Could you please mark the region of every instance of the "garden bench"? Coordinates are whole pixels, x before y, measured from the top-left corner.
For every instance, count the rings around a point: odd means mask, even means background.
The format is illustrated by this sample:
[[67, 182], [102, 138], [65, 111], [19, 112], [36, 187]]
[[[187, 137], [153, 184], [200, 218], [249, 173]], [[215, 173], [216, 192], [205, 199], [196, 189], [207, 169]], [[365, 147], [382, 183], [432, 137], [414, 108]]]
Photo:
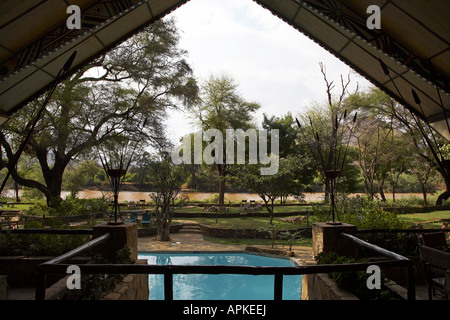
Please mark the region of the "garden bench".
[[137, 207], [135, 202], [134, 201], [130, 201], [128, 204], [128, 208], [136, 208]]
[[228, 208], [223, 206], [207, 206], [204, 208], [204, 212], [213, 212], [228, 211]]

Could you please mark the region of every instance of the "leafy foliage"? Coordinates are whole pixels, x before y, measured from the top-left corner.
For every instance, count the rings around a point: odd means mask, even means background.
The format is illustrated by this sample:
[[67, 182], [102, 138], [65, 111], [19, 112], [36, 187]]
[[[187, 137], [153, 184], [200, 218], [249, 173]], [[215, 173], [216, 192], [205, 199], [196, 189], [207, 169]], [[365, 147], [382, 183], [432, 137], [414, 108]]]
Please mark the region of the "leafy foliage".
[[[252, 165], [248, 164], [242, 165], [235, 165], [230, 167], [231, 176], [229, 179], [248, 188], [259, 195], [264, 202], [267, 210], [270, 214], [274, 212], [274, 202], [277, 198], [291, 194], [300, 195], [316, 171], [312, 168], [311, 159], [301, 156], [291, 156], [279, 159], [279, 168], [277, 173], [272, 175], [260, 175], [261, 164]], [[272, 221], [272, 215], [270, 220]]]
[[[358, 271], [356, 272], [338, 272], [330, 273], [329, 276], [338, 287], [352, 292], [359, 298], [363, 300], [398, 300], [399, 297], [383, 287], [383, 285], [386, 281], [385, 276], [381, 274], [382, 283], [382, 290], [371, 290], [367, 288], [367, 280], [370, 275], [363, 271]], [[339, 256], [335, 253], [326, 253], [322, 252], [314, 257], [317, 263], [318, 264], [350, 264], [360, 262], [368, 262], [364, 259], [357, 260], [350, 257]]]
[[[364, 229], [406, 229], [409, 227], [408, 223], [399, 219], [397, 211], [383, 211], [378, 201], [372, 200], [369, 196], [364, 197], [356, 196], [358, 197], [344, 199], [338, 202], [337, 211], [338, 220], [351, 224], [356, 225], [359, 230]], [[382, 233], [364, 234], [359, 235], [360, 238], [383, 248], [402, 254], [415, 254], [415, 250], [417, 243], [416, 237], [403, 233], [393, 233], [386, 232]], [[314, 205], [313, 210], [316, 221], [327, 221], [331, 220], [330, 211], [330, 206]], [[363, 249], [359, 250], [361, 254], [371, 254]]]
[[[59, 256], [82, 245], [90, 240], [90, 235], [66, 235], [44, 234], [18, 234], [2, 233], [0, 236], [0, 256]], [[32, 221], [24, 227], [27, 228], [43, 228], [42, 224], [38, 221]], [[63, 228], [57, 220], [50, 225], [55, 228]]]
[[[197, 100], [198, 88], [190, 67], [185, 59], [186, 52], [178, 47], [179, 35], [173, 20], [168, 19], [156, 22], [143, 31], [96, 60], [82, 67], [71, 77], [59, 85], [38, 124], [24, 152], [36, 158], [42, 171], [43, 181], [24, 177], [13, 167], [11, 174], [15, 181], [22, 185], [38, 189], [45, 194], [48, 206], [57, 206], [61, 200], [60, 196], [64, 171], [71, 161], [85, 157], [92, 158], [99, 145], [118, 143], [118, 135], [132, 139], [139, 135], [145, 138], [139, 139], [140, 147], [151, 145], [161, 149], [170, 145], [164, 134], [164, 120], [168, 108], [190, 107]], [[27, 105], [8, 121], [0, 134], [0, 142], [9, 160], [14, 158], [15, 141], [21, 141], [28, 132], [27, 123], [34, 118], [42, 103], [43, 96]], [[75, 174], [68, 178], [71, 191], [76, 192], [80, 176]]]
[[45, 204], [39, 202], [35, 204], [28, 209], [24, 210], [24, 214], [28, 215], [37, 216], [51, 216], [55, 217], [62, 216], [69, 216], [85, 214], [89, 212], [92, 213], [103, 212], [108, 209], [108, 203], [103, 199], [82, 199], [74, 198], [69, 196], [64, 200], [56, 207], [50, 207]]
[[[150, 168], [150, 173], [153, 177], [152, 182], [156, 192], [151, 194], [150, 197], [155, 205], [155, 209], [152, 213], [156, 224], [158, 241], [169, 241], [169, 229], [171, 224], [174, 211], [175, 201], [176, 200], [182, 184], [185, 179], [185, 172], [183, 166], [177, 166], [167, 160], [161, 160], [163, 161], [154, 162]], [[183, 204], [179, 202], [178, 205]]]
[[[66, 293], [63, 299], [66, 300], [98, 300], [102, 298], [110, 291], [116, 287], [125, 276], [121, 274], [91, 274], [87, 275], [81, 274], [81, 289], [77, 290], [71, 290]], [[117, 251], [116, 260], [116, 264], [133, 264], [134, 260], [130, 258], [131, 251], [126, 247]], [[110, 262], [99, 256], [94, 256], [92, 263], [95, 264], [105, 264]]]

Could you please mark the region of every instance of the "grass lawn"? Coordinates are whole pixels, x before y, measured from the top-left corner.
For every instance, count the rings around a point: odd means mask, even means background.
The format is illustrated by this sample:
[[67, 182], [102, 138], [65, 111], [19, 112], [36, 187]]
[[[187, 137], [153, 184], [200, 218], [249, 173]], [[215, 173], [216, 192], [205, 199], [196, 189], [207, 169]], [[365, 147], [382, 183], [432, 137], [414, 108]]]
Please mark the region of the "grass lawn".
[[436, 228], [440, 228], [441, 226], [441, 222], [433, 222], [433, 221], [441, 219], [450, 219], [450, 210], [445, 210], [443, 211], [436, 211], [425, 213], [403, 214], [399, 215], [398, 217], [402, 220], [412, 223], [422, 223], [424, 228], [425, 227]]
[[15, 210], [19, 210], [23, 211], [29, 209], [34, 204], [14, 204], [14, 207], [9, 206], [8, 208], [7, 204], [3, 204], [1, 208], [0, 206], [0, 210], [6, 210], [4, 211]]
[[[218, 218], [217, 223], [215, 218], [199, 218], [196, 217], [192, 218], [186, 218], [174, 219], [175, 222], [179, 220], [184, 221], [192, 221], [192, 223], [196, 223], [208, 225], [212, 227], [225, 228], [229, 228], [233, 229], [238, 228], [244, 229], [249, 228], [255, 228], [262, 227], [266, 226], [269, 222], [269, 217], [265, 217], [227, 218]], [[294, 223], [279, 221], [278, 218], [274, 218], [273, 222], [278, 222], [281, 227], [288, 229], [297, 228], [297, 227], [306, 226], [306, 223]], [[288, 218], [287, 216], [282, 218]]]
[[[274, 211], [275, 213], [286, 212], [292, 212], [311, 211], [313, 207], [309, 206], [276, 206], [274, 207]], [[176, 209], [176, 212], [180, 212], [193, 213], [203, 212], [205, 208], [196, 206], [190, 206], [188, 205], [184, 207]], [[240, 207], [228, 207], [229, 210], [226, 212], [233, 213], [238, 213], [242, 212], [242, 208], [241, 210]], [[261, 212], [267, 212], [267, 208], [263, 205], [262, 210], [258, 211]]]

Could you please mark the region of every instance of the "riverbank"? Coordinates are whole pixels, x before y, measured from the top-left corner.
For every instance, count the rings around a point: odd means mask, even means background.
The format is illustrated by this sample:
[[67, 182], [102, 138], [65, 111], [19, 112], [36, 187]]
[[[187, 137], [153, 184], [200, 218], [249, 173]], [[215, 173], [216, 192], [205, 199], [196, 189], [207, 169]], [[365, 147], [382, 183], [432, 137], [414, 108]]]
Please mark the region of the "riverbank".
[[[119, 202], [128, 202], [133, 201], [138, 202], [141, 200], [150, 201], [150, 191], [130, 191], [122, 190], [119, 195]], [[240, 202], [243, 200], [252, 201], [250, 200], [258, 201], [262, 201], [258, 194], [254, 193], [225, 193], [225, 201]], [[109, 197], [112, 193], [108, 190], [103, 191], [101, 190], [91, 190], [87, 189], [81, 191], [77, 194], [77, 198], [88, 199], [105, 197]], [[188, 199], [191, 201], [205, 201], [212, 198], [215, 193], [211, 192], [182, 191], [181, 194], [187, 195]], [[304, 193], [304, 202], [316, 202], [324, 200], [324, 194], [322, 191], [317, 193]], [[395, 193], [395, 199], [405, 199], [414, 197], [422, 200], [422, 193]], [[67, 191], [62, 191], [61, 196], [64, 200], [71, 193]], [[10, 189], [6, 191], [7, 196], [14, 197], [14, 190]], [[365, 196], [365, 193], [354, 193], [347, 196], [351, 197], [360, 196]], [[392, 193], [385, 193], [385, 195], [388, 200], [392, 199]], [[22, 196], [22, 191], [19, 189], [19, 196]], [[289, 197], [288, 200], [294, 200], [294, 197]]]

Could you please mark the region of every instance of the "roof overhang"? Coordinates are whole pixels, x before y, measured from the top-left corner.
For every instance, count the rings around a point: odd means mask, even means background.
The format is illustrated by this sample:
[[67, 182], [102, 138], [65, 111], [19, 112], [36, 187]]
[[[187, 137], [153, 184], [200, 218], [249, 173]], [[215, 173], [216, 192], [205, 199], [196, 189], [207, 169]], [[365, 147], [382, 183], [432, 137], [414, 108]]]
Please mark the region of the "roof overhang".
[[[447, 124], [450, 113], [449, 77], [450, 73], [450, 18], [450, 2], [446, 0], [340, 0], [330, 1], [308, 0], [253, 0], [313, 40], [423, 119], [429, 121], [432, 126], [450, 141], [450, 133]], [[174, 10], [187, 1], [165, 0], [49, 0], [45, 1], [24, 0], [20, 1], [1, 1], [0, 9], [0, 118], [9, 116], [26, 103], [44, 91], [52, 82], [68, 57], [76, 50], [77, 55], [72, 67], [72, 71], [112, 48], [146, 26]], [[82, 27], [79, 31], [66, 28], [66, 21], [69, 16], [66, 11], [69, 2], [81, 7]], [[370, 15], [366, 9], [371, 5], [377, 5], [381, 10], [381, 30], [367, 28], [366, 22]], [[388, 68], [393, 81], [383, 72], [378, 59], [383, 61]], [[421, 101], [420, 106], [415, 102], [411, 92], [414, 88]]]

